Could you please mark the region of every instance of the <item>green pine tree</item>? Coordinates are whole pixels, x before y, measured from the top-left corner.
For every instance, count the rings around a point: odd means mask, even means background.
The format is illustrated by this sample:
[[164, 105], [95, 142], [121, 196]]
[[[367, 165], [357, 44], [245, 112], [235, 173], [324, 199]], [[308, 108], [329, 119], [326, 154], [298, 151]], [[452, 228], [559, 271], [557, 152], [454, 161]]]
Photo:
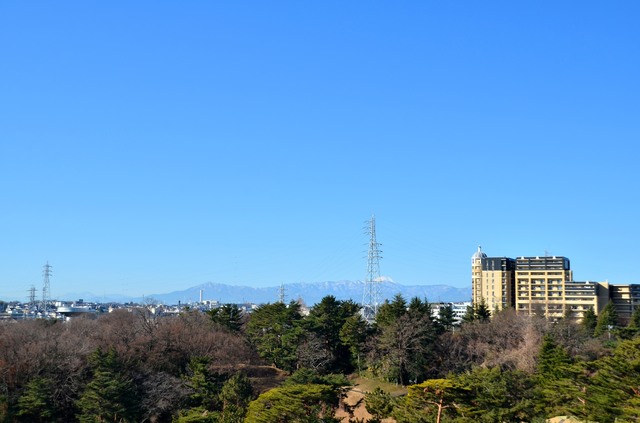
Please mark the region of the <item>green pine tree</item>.
[[360, 314], [355, 314], [347, 318], [340, 330], [340, 334], [339, 334], [341, 343], [349, 349], [353, 368], [357, 369], [359, 374], [361, 370], [361, 358], [365, 342], [370, 332], [369, 327]]
[[396, 294], [391, 302], [387, 300], [380, 306], [376, 315], [375, 320], [377, 326], [380, 327], [388, 326], [396, 322], [398, 319], [406, 314], [408, 306], [404, 297], [400, 294]]
[[475, 319], [481, 322], [486, 322], [490, 319], [491, 315], [489, 308], [483, 298], [478, 305], [475, 308]]
[[605, 423], [617, 421], [640, 421], [640, 338], [622, 341], [616, 348], [611, 356], [607, 356], [595, 362], [596, 371], [588, 391], [587, 402], [589, 412], [588, 419]]
[[[412, 385], [408, 387], [408, 394], [399, 401], [398, 405], [394, 408], [393, 417], [400, 423], [420, 423], [448, 421], [455, 421], [457, 410], [461, 405], [469, 401], [470, 390], [466, 386], [462, 386], [452, 379], [430, 379], [420, 384]], [[475, 420], [466, 420], [470, 422]]]
[[433, 321], [432, 309], [431, 305], [426, 299], [422, 300], [418, 297], [412, 297], [407, 308], [407, 312], [413, 316], [420, 317], [425, 317]]
[[253, 394], [253, 388], [249, 380], [245, 374], [241, 373], [236, 373], [227, 380], [222, 387], [219, 397], [222, 404], [222, 410], [220, 413], [220, 423], [241, 423], [244, 419], [248, 405], [252, 398]]
[[188, 410], [184, 410], [180, 411], [178, 415], [174, 418], [173, 423], [220, 423], [220, 416], [219, 412], [207, 410], [201, 407], [196, 407]]
[[564, 349], [560, 346], [547, 334], [544, 338], [538, 358], [537, 373], [540, 379], [552, 379], [562, 377], [564, 376], [564, 369], [571, 364], [571, 358]]
[[218, 395], [224, 379], [223, 376], [211, 371], [209, 368], [211, 361], [210, 357], [193, 357], [190, 362], [187, 369], [188, 376], [187, 381], [187, 385], [191, 388], [192, 392], [190, 399], [190, 404], [195, 407], [201, 407], [205, 410], [213, 411], [219, 407], [219, 400]]
[[597, 324], [594, 331], [594, 336], [598, 337], [606, 333], [610, 334], [612, 330], [616, 328], [618, 324], [618, 315], [613, 302], [609, 302], [601, 312], [598, 317]]
[[530, 421], [535, 416], [534, 379], [527, 373], [515, 370], [503, 370], [498, 367], [490, 368], [476, 367], [470, 371], [452, 377], [458, 387], [463, 389], [464, 394], [458, 397], [455, 412], [461, 417], [470, 418], [474, 421], [483, 422], [507, 422]]
[[29, 382], [26, 387], [24, 393], [18, 400], [18, 406], [19, 410], [17, 414], [21, 421], [38, 422], [50, 422], [55, 420], [56, 411], [52, 401], [53, 382], [49, 379], [44, 377], [36, 377]]
[[232, 332], [239, 332], [242, 326], [242, 322], [243, 312], [236, 304], [225, 304], [220, 307], [210, 310], [207, 312], [213, 322]]
[[454, 312], [453, 307], [450, 303], [448, 305], [439, 309], [438, 316], [437, 320], [444, 331], [448, 331], [449, 332], [453, 330], [456, 325], [456, 321]]
[[379, 387], [377, 387], [371, 392], [366, 394], [365, 399], [365, 406], [367, 411], [376, 419], [380, 421], [390, 416], [394, 407], [394, 401], [390, 394], [386, 392]]
[[304, 320], [303, 327], [320, 341], [320, 346], [330, 358], [324, 369], [327, 372], [351, 372], [353, 363], [350, 347], [341, 341], [341, 331], [347, 320], [359, 314], [360, 306], [350, 300], [346, 301], [336, 300], [335, 296], [327, 295], [310, 310], [309, 316]]
[[636, 332], [640, 332], [640, 307], [637, 307], [633, 312], [630, 321], [628, 325], [629, 328], [634, 330]]
[[584, 330], [589, 336], [593, 336], [595, 329], [597, 325], [598, 318], [593, 308], [588, 308], [584, 313], [581, 321], [581, 325]]
[[539, 399], [536, 409], [549, 416], [571, 414], [582, 405], [583, 395], [581, 391], [587, 385], [582, 380], [582, 368], [578, 365], [574, 365], [571, 358], [564, 348], [556, 343], [548, 334], [544, 339], [538, 358], [536, 377], [537, 382], [536, 389]]
[[81, 423], [90, 423], [111, 421], [116, 422], [137, 422], [138, 413], [135, 387], [131, 379], [127, 377], [121, 368], [114, 349], [104, 354], [99, 348], [90, 358], [93, 369], [93, 375], [91, 380], [86, 386], [77, 404], [80, 411], [78, 418]]
[[304, 334], [301, 324], [303, 319], [300, 313], [300, 305], [292, 301], [289, 305], [278, 303], [262, 305], [252, 312], [246, 327], [249, 339], [255, 346], [261, 358], [265, 359], [278, 368], [291, 371], [296, 368], [298, 346]]
[[475, 307], [473, 306], [467, 306], [466, 309], [465, 313], [462, 317], [462, 323], [471, 323], [475, 321], [476, 319]]
[[338, 405], [338, 392], [334, 387], [322, 384], [293, 384], [272, 389], [262, 394], [255, 400], [251, 402], [244, 423], [307, 423], [338, 422], [334, 418], [334, 412]]

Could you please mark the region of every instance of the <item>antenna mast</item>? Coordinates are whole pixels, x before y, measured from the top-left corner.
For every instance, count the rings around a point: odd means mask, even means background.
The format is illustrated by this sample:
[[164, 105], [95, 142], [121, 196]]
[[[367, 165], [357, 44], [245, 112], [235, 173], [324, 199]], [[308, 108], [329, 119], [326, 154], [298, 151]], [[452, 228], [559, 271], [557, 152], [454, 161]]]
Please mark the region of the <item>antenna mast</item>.
[[43, 277], [42, 300], [42, 309], [45, 316], [47, 315], [48, 302], [50, 301], [50, 277], [52, 272], [51, 270], [52, 266], [47, 261], [43, 268]]
[[279, 290], [279, 302], [283, 304], [285, 303], [285, 288], [284, 283], [281, 283]]
[[380, 284], [381, 282], [379, 261], [381, 258], [379, 247], [381, 244], [376, 241], [375, 215], [372, 215], [371, 219], [366, 222], [365, 233], [369, 235], [369, 241], [367, 259], [367, 268], [362, 305], [362, 313], [365, 321], [372, 323], [377, 313], [380, 300]]

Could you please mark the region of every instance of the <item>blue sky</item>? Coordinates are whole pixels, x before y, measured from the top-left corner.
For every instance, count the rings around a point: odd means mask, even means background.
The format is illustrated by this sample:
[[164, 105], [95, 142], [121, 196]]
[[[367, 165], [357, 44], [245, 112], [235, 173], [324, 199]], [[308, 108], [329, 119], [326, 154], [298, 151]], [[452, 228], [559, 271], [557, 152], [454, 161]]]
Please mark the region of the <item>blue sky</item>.
[[46, 2], [3, 1], [0, 10], [0, 299], [26, 299], [29, 286], [41, 287], [41, 270], [46, 261], [53, 265], [52, 296], [87, 291], [99, 294], [147, 295], [172, 291], [207, 282], [260, 286], [347, 279], [362, 280], [366, 274], [364, 222], [374, 213], [382, 246], [381, 273], [402, 284], [470, 285], [470, 258], [479, 243], [493, 256], [564, 255], [571, 259], [575, 280], [608, 280], [614, 283], [640, 283], [638, 267], [639, 210], [640, 62], [639, 4], [635, 2], [476, 2], [338, 2], [80, 1]]

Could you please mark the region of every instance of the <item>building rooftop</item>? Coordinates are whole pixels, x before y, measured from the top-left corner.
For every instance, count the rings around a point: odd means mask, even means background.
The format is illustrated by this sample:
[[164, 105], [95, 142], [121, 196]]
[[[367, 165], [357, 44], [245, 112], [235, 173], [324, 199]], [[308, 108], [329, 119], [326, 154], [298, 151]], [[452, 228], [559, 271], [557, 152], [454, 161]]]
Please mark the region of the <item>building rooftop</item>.
[[473, 254], [472, 259], [472, 260], [485, 258], [488, 256], [481, 250], [481, 246], [478, 246], [478, 250]]

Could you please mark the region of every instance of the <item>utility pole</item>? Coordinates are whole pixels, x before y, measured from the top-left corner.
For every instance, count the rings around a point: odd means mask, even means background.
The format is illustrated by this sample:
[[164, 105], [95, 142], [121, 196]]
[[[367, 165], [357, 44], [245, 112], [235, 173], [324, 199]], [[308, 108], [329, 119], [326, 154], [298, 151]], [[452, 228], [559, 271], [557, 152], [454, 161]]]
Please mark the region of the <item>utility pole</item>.
[[47, 261], [43, 268], [43, 277], [42, 300], [42, 310], [45, 317], [47, 315], [48, 307], [48, 303], [50, 300], [50, 277], [52, 273], [51, 269], [52, 267]]
[[382, 257], [380, 248], [381, 244], [377, 242], [376, 238], [375, 215], [372, 215], [371, 219], [366, 222], [365, 232], [369, 237], [367, 260], [367, 268], [362, 305], [362, 313], [365, 320], [370, 323], [374, 321], [380, 301], [380, 284], [381, 282], [379, 261]]

